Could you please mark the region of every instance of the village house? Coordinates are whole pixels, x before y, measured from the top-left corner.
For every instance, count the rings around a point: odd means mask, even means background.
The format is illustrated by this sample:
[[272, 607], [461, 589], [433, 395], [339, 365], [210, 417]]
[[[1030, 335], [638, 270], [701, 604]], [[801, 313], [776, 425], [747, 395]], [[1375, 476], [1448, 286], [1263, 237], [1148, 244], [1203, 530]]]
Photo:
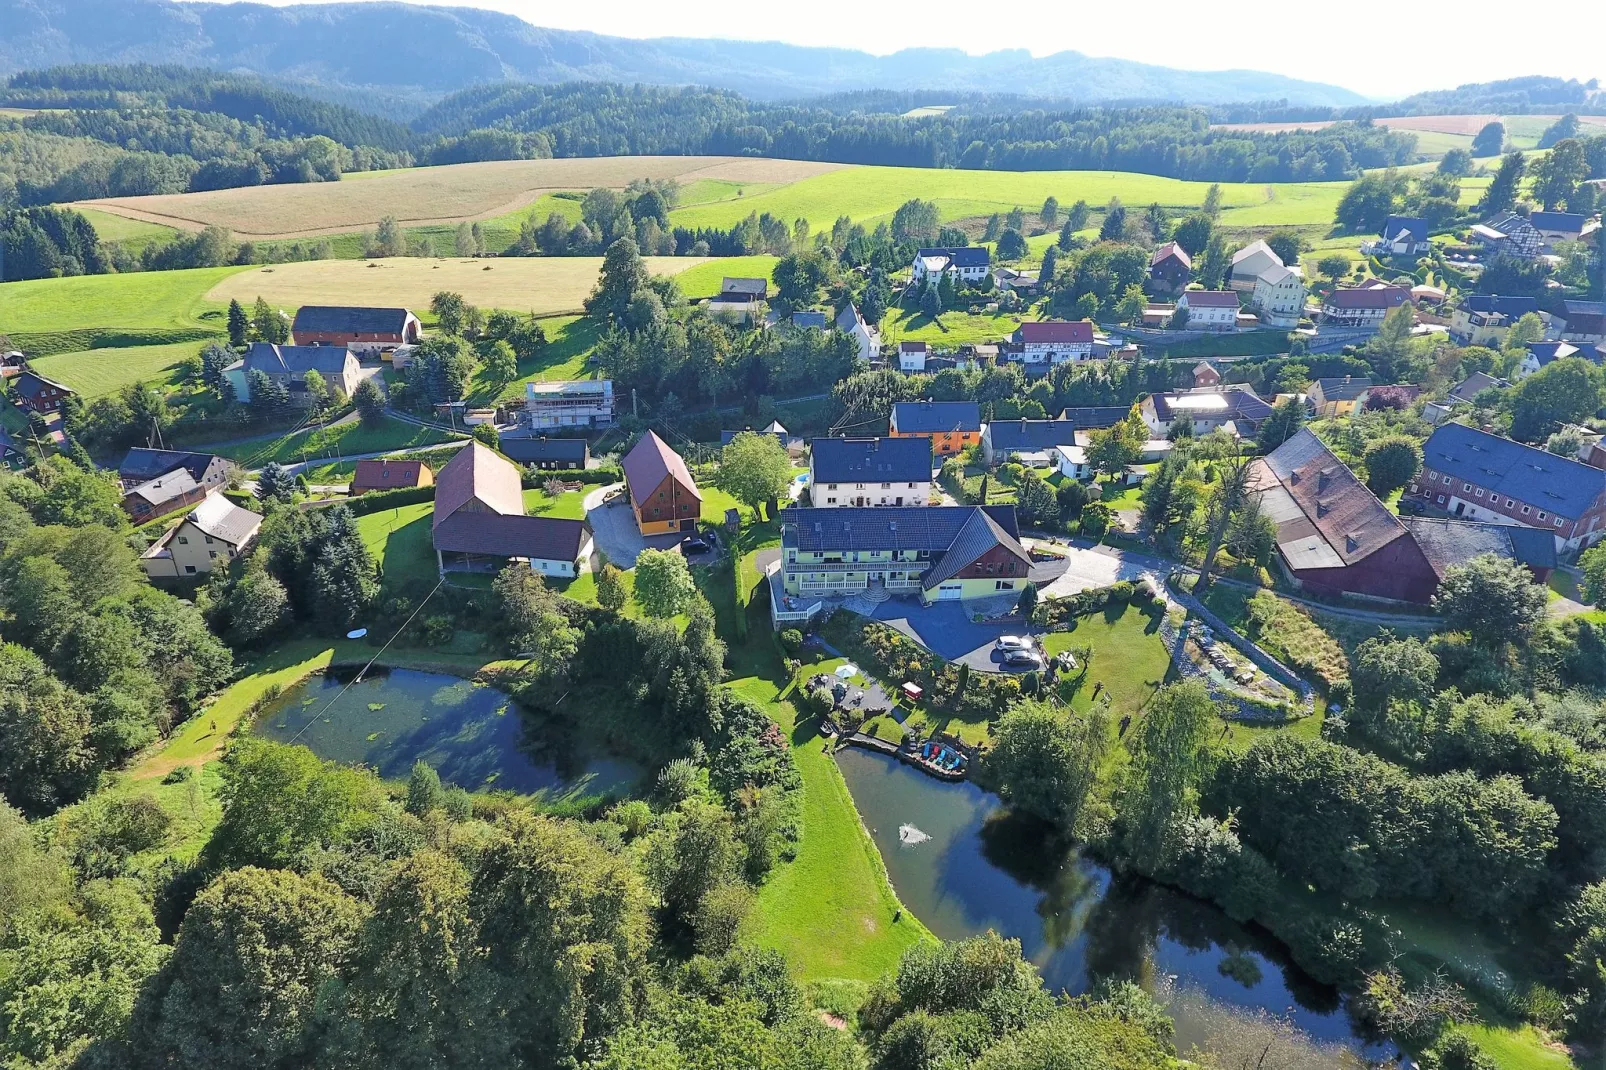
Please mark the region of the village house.
[[791, 326], [800, 330], [825, 330], [830, 322], [826, 312], [818, 310], [800, 310], [792, 313], [790, 319]]
[[1221, 375], [1218, 369], [1207, 360], [1202, 360], [1192, 368], [1193, 387], [1198, 388], [1207, 388], [1217, 386], [1221, 381]]
[[75, 393], [71, 388], [41, 375], [31, 370], [24, 370], [11, 381], [9, 389], [12, 398], [16, 405], [26, 411], [44, 414], [57, 412], [66, 399]]
[[140, 565], [152, 580], [181, 579], [208, 574], [216, 567], [225, 568], [248, 547], [256, 537], [263, 519], [260, 515], [236, 505], [217, 490], [204, 497], [183, 521], [168, 531], [140, 556]]
[[1023, 322], [1012, 335], [1011, 341], [1020, 348], [1021, 359], [1030, 371], [1034, 367], [1045, 368], [1065, 363], [1074, 363], [1092, 359], [1094, 343], [1094, 329], [1090, 320]]
[[876, 358], [879, 354], [881, 342], [879, 329], [870, 325], [862, 318], [857, 307], [850, 303], [844, 306], [835, 320], [836, 329], [850, 336], [854, 341], [857, 348], [857, 359], [868, 363]]
[[198, 503], [206, 497], [210, 491], [196, 482], [185, 468], [178, 468], [170, 472], [125, 490], [121, 506], [135, 524], [141, 524]]
[[590, 460], [589, 445], [586, 439], [540, 435], [525, 437], [504, 436], [500, 438], [499, 449], [508, 458], [523, 467], [546, 471], [581, 470], [586, 468]]
[[1558, 327], [1562, 336], [1576, 344], [1606, 342], [1606, 301], [1565, 300], [1562, 304]]
[[238, 391], [242, 400], [248, 400], [251, 372], [261, 372], [270, 380], [285, 387], [293, 404], [304, 407], [313, 404], [306, 387], [306, 374], [315, 371], [321, 376], [328, 390], [345, 397], [351, 397], [362, 377], [360, 363], [350, 350], [332, 346], [273, 345], [262, 341], [250, 344], [243, 359], [244, 391]]
[[1409, 302], [1409, 289], [1401, 286], [1381, 284], [1350, 288], [1335, 288], [1324, 300], [1321, 311], [1323, 322], [1330, 325], [1357, 328], [1377, 328], [1390, 311]]
[[1030, 581], [1031, 557], [1020, 542], [1014, 506], [944, 506], [896, 509], [789, 509], [781, 513], [782, 553], [776, 580], [786, 595], [796, 598], [847, 596], [875, 588], [894, 594], [918, 594], [923, 602], [1016, 595]]
[[701, 511], [702, 497], [683, 459], [654, 432], [649, 429], [624, 459], [622, 464], [631, 505], [640, 533], [646, 535], [695, 530]]
[[406, 308], [387, 308], [307, 305], [298, 309], [291, 326], [293, 342], [299, 346], [326, 346], [343, 347], [360, 356], [375, 356], [403, 345], [419, 343], [422, 328], [419, 319]]
[[1187, 310], [1186, 330], [1230, 331], [1236, 328], [1239, 309], [1238, 293], [1231, 291], [1184, 290], [1179, 296], [1176, 305], [1178, 311]]
[[890, 414], [890, 437], [897, 438], [915, 436], [930, 437], [934, 454], [940, 457], [956, 454], [969, 446], [980, 442], [982, 433], [979, 404], [972, 402], [942, 402], [920, 401], [895, 403]]
[[1569, 241], [1578, 241], [1582, 239], [1589, 221], [1588, 217], [1578, 213], [1551, 211], [1533, 211], [1527, 219], [1538, 233], [1541, 241], [1540, 251], [1544, 254], [1554, 254], [1559, 243]]
[[988, 421], [984, 428], [981, 441], [983, 463], [989, 467], [1015, 460], [1027, 464], [1041, 466], [1053, 463], [1055, 447], [1073, 445], [1078, 424], [1074, 419], [1026, 419]]
[[438, 473], [432, 520], [432, 537], [440, 572], [498, 572], [511, 563], [525, 564], [534, 571], [559, 579], [574, 577], [589, 567], [594, 548], [591, 530], [584, 521], [526, 515], [521, 477], [516, 466], [479, 442], [469, 442]]
[[1442, 401], [1428, 401], [1424, 403], [1423, 416], [1428, 422], [1435, 425], [1443, 422], [1457, 409], [1472, 405], [1477, 395], [1486, 390], [1509, 387], [1509, 382], [1482, 372], [1475, 372], [1451, 389]]
[[1308, 428], [1299, 431], [1271, 453], [1250, 463], [1249, 490], [1276, 528], [1277, 562], [1290, 581], [1313, 594], [1429, 604], [1446, 570], [1485, 551], [1546, 568], [1546, 556], [1535, 540], [1490, 529], [1495, 526], [1454, 521], [1429, 522], [1413, 528], [1409, 520], [1394, 515]]
[[899, 370], [908, 373], [925, 372], [929, 351], [928, 344], [924, 341], [904, 341], [899, 343], [898, 354]]
[[1157, 293], [1175, 293], [1185, 288], [1190, 280], [1192, 268], [1190, 256], [1184, 248], [1173, 240], [1160, 244], [1151, 256], [1149, 267], [1149, 276], [1152, 290]]
[[1290, 329], [1297, 327], [1305, 308], [1306, 290], [1302, 271], [1297, 267], [1276, 266], [1268, 269], [1258, 276], [1250, 298], [1250, 308], [1257, 312], [1262, 323], [1271, 327]]
[[1009, 290], [1025, 296], [1034, 295], [1039, 287], [1039, 273], [1021, 271], [1007, 267], [999, 267], [992, 272], [995, 287], [1000, 291]]
[[354, 497], [364, 493], [432, 486], [435, 482], [433, 470], [422, 461], [399, 459], [370, 459], [358, 461], [349, 488], [349, 494]]
[[[1049, 464], [1057, 469], [1066, 478], [1084, 482], [1095, 480], [1098, 473], [1088, 459], [1088, 450], [1092, 443], [1093, 429], [1082, 428], [1075, 431], [1073, 443], [1056, 445], [1049, 457]], [[1174, 448], [1174, 444], [1165, 438], [1149, 438], [1140, 446], [1135, 465], [1127, 466], [1125, 483], [1141, 482], [1148, 472], [1142, 465], [1163, 461]]]
[[526, 384], [526, 397], [522, 420], [523, 425], [535, 431], [557, 428], [601, 428], [613, 426], [615, 418], [615, 397], [612, 379], [567, 381], [533, 381]]
[[706, 308], [709, 315], [725, 322], [755, 324], [762, 322], [768, 285], [767, 280], [762, 278], [725, 277], [722, 281], [720, 293], [708, 301]]
[[721, 430], [721, 447], [728, 445], [739, 435], [744, 433], [758, 434], [775, 438], [783, 448], [790, 448], [791, 433], [778, 421], [773, 421], [761, 431], [755, 432], [750, 426], [739, 431], [727, 430]]
[[141, 524], [203, 501], [211, 493], [227, 486], [230, 464], [227, 459], [209, 454], [154, 449], [136, 448], [128, 451], [118, 469], [119, 480], [124, 491], [122, 507], [135, 524]]
[[1307, 393], [1307, 402], [1317, 417], [1331, 417], [1348, 416], [1364, 406], [1367, 395], [1372, 385], [1370, 378], [1345, 375], [1341, 377], [1319, 378], [1313, 382]]
[[1165, 392], [1148, 395], [1140, 405], [1139, 411], [1153, 438], [1167, 438], [1172, 422], [1186, 416], [1190, 421], [1194, 435], [1201, 436], [1223, 427], [1242, 437], [1253, 437], [1260, 425], [1272, 412], [1272, 406], [1260, 397], [1246, 384], [1233, 384], [1223, 387]]
[[1247, 294], [1252, 293], [1256, 282], [1260, 275], [1272, 268], [1285, 266], [1281, 259], [1264, 240], [1257, 240], [1232, 255], [1227, 284], [1231, 290]]
[[1535, 298], [1479, 294], [1467, 295], [1452, 312], [1449, 333], [1452, 339], [1462, 345], [1483, 346], [1496, 349], [1503, 348], [1506, 337], [1510, 330], [1524, 315], [1541, 313]]
[[1528, 218], [1514, 212], [1505, 212], [1486, 222], [1473, 225], [1470, 230], [1471, 240], [1482, 247], [1484, 255], [1489, 257], [1505, 255], [1521, 259], [1533, 259], [1540, 255], [1545, 242], [1538, 230]]
[[759, 302], [767, 300], [768, 280], [764, 278], [748, 277], [723, 277], [718, 299], [731, 302], [741, 302], [746, 301]]
[[1588, 360], [1593, 356], [1592, 352], [1588, 353], [1565, 341], [1541, 341], [1527, 344], [1524, 358], [1516, 369], [1515, 378], [1519, 381], [1549, 365], [1556, 360], [1565, 358], [1583, 356]]
[[1420, 504], [1456, 517], [1494, 523], [1515, 524], [1544, 529], [1554, 537], [1559, 551], [1595, 544], [1603, 533], [1601, 522], [1606, 509], [1606, 471], [1461, 424], [1441, 424], [1425, 442], [1423, 468], [1407, 493]]
[[1411, 257], [1423, 255], [1430, 250], [1428, 222], [1423, 218], [1390, 215], [1382, 226], [1379, 239], [1362, 244], [1362, 253], [1383, 257], [1400, 256]]
[[921, 506], [933, 499], [933, 457], [931, 440], [923, 436], [896, 438], [815, 438], [810, 441], [809, 479], [811, 502], [816, 509], [840, 507]]
[[974, 286], [986, 279], [990, 268], [990, 254], [987, 246], [965, 246], [953, 248], [930, 248], [917, 250], [912, 265], [912, 282], [918, 287], [935, 286], [943, 275], [950, 275], [956, 284]]

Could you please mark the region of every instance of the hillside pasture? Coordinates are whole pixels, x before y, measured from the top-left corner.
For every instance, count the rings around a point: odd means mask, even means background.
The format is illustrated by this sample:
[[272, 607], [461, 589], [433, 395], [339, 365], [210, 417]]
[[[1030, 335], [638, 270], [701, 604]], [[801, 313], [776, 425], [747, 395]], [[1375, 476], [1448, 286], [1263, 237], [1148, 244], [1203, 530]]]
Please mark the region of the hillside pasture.
[[11, 282], [0, 286], [0, 330], [10, 334], [101, 329], [112, 331], [168, 330], [182, 328], [208, 328], [222, 334], [224, 326], [220, 318], [206, 316], [205, 295], [222, 279], [245, 270], [239, 266], [142, 273], [97, 275]]
[[[1465, 115], [1439, 115], [1386, 117], [1374, 119], [1373, 124], [1418, 135], [1418, 151], [1428, 155], [1441, 155], [1450, 148], [1470, 148], [1472, 138], [1490, 121], [1499, 121], [1506, 125], [1508, 148], [1533, 149], [1544, 130], [1558, 120], [1560, 115], [1502, 115], [1484, 113]], [[1313, 131], [1332, 125], [1334, 120], [1322, 121], [1216, 124], [1213, 129], [1266, 133], [1276, 133], [1300, 130]], [[1578, 116], [1584, 125], [1606, 128], [1606, 116]]]
[[31, 366], [41, 374], [69, 386], [88, 399], [113, 393], [135, 383], [164, 385], [173, 381], [181, 363], [199, 352], [205, 343], [191, 341], [161, 345], [107, 348], [56, 354], [31, 359]]
[[97, 199], [74, 204], [137, 220], [193, 231], [212, 225], [227, 227], [239, 238], [265, 239], [321, 236], [374, 227], [382, 217], [393, 216], [405, 226], [416, 227], [493, 219], [528, 207], [544, 194], [602, 186], [621, 187], [638, 178], [674, 178], [688, 183], [708, 178], [736, 182], [790, 182], [838, 169], [842, 165], [753, 158], [638, 156], [488, 162], [394, 170], [351, 181], [272, 185], [182, 194]]
[[[1045, 171], [1029, 172], [883, 167], [852, 167], [796, 181], [765, 193], [706, 204], [684, 206], [671, 213], [671, 221], [678, 226], [727, 228], [753, 212], [768, 212], [788, 222], [802, 217], [815, 229], [828, 228], [839, 215], [867, 224], [890, 218], [900, 204], [912, 198], [934, 200], [944, 222], [991, 215], [1020, 206], [1032, 214], [1052, 194], [1064, 208], [1081, 198], [1097, 209], [1116, 196], [1130, 207], [1157, 203], [1180, 210], [1201, 205], [1210, 184], [1119, 171]], [[1223, 222], [1231, 226], [1328, 224], [1346, 183], [1223, 183]]]
[[761, 277], [773, 281], [773, 269], [779, 258], [771, 255], [753, 255], [723, 258], [699, 264], [678, 274], [677, 280], [683, 294], [688, 298], [703, 298], [718, 295], [725, 277]]
[[[535, 257], [531, 258], [466, 259], [390, 258], [367, 261], [342, 260], [312, 261], [258, 267], [221, 280], [206, 295], [206, 299], [222, 305], [235, 298], [248, 305], [260, 295], [273, 305], [287, 310], [306, 304], [331, 303], [426, 308], [435, 292], [459, 292], [470, 304], [544, 316], [578, 312], [595, 284], [602, 261], [600, 257]], [[651, 273], [673, 275], [711, 262], [709, 258], [650, 257], [644, 258]]]

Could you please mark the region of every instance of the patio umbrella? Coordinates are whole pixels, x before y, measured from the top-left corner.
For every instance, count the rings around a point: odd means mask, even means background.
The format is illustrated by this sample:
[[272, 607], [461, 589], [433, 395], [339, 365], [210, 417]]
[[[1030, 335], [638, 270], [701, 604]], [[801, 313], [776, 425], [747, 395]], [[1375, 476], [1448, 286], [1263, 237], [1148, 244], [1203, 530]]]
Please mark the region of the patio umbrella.
[[840, 666], [835, 670], [835, 674], [840, 678], [845, 680], [857, 675], [859, 671], [852, 663], [847, 663]]

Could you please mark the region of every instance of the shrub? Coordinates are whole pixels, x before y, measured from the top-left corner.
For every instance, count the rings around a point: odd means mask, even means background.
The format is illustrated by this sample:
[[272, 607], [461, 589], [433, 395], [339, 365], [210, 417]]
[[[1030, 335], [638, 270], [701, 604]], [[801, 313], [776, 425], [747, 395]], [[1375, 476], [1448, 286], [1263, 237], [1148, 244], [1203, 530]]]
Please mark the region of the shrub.
[[803, 643], [803, 634], [798, 630], [791, 627], [780, 632], [780, 642], [788, 654], [796, 655]]

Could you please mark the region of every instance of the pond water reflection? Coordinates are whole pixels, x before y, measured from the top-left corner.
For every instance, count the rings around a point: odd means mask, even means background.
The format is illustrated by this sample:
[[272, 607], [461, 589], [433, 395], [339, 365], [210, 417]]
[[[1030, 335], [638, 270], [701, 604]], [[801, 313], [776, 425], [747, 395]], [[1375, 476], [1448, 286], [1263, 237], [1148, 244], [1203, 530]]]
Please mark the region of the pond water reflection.
[[[1201, 990], [1220, 1002], [1261, 1009], [1285, 1017], [1318, 1041], [1341, 1042], [1379, 1057], [1393, 1049], [1360, 1041], [1336, 989], [1316, 982], [1295, 965], [1278, 942], [1262, 929], [1237, 923], [1215, 906], [1143, 879], [1121, 876], [1057, 840], [1043, 824], [1005, 812], [997, 798], [969, 783], [943, 784], [885, 755], [849, 748], [836, 756], [863, 819], [882, 855], [900, 900], [941, 939], [960, 939], [992, 929], [1021, 941], [1023, 954], [1036, 965], [1051, 989], [1080, 993], [1099, 977], [1129, 978], [1152, 989], [1164, 978], [1181, 988]], [[1185, 1012], [1177, 1021], [1179, 1043], [1194, 1041]]]

